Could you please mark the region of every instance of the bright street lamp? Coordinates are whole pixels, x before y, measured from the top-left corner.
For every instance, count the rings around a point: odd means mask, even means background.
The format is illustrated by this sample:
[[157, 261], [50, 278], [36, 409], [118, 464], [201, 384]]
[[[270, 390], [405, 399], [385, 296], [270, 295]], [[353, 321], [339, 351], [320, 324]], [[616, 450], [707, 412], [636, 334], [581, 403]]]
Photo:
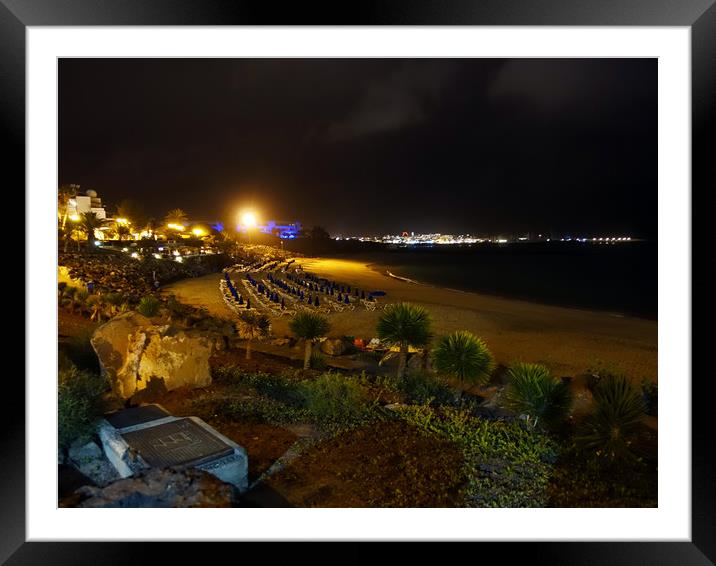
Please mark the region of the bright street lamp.
[[247, 229], [250, 228], [256, 227], [258, 223], [255, 213], [251, 211], [244, 211], [241, 216], [241, 222]]

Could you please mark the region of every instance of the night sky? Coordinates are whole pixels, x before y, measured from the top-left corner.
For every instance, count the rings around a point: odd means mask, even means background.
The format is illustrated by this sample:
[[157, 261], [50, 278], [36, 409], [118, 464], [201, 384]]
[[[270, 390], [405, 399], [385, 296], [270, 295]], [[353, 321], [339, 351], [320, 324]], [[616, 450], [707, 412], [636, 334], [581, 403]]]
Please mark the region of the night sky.
[[149, 215], [161, 219], [170, 208], [181, 207], [193, 219], [225, 221], [243, 207], [255, 207], [263, 218], [296, 219], [307, 225], [322, 225], [333, 234], [381, 234], [401, 231], [488, 234], [550, 231], [554, 234], [657, 236], [657, 59], [213, 59], [61, 59], [59, 65], [59, 184], [72, 183], [97, 190], [107, 206], [128, 198], [140, 201]]

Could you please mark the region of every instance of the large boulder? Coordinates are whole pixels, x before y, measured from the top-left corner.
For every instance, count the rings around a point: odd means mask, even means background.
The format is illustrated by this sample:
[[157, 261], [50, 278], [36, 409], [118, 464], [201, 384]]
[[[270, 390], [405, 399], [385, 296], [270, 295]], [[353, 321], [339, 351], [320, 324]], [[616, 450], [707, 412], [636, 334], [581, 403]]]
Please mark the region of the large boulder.
[[91, 340], [92, 345], [98, 356], [102, 370], [112, 385], [113, 392], [120, 398], [129, 399], [147, 390], [169, 391], [181, 387], [203, 387], [211, 383], [209, 361], [215, 342], [206, 332], [182, 330], [170, 325], [156, 325], [149, 319], [135, 312], [129, 312], [118, 316], [97, 328]]
[[342, 355], [347, 351], [348, 347], [348, 342], [341, 338], [327, 338], [320, 343], [320, 349], [324, 354], [332, 356], [338, 356]]
[[106, 508], [150, 507], [155, 508], [216, 507], [231, 507], [236, 505], [238, 494], [233, 486], [220, 480], [208, 472], [192, 468], [187, 469], [169, 468], [152, 468], [128, 478], [118, 480], [104, 487], [84, 486], [75, 491], [78, 501], [71, 502], [77, 507]]

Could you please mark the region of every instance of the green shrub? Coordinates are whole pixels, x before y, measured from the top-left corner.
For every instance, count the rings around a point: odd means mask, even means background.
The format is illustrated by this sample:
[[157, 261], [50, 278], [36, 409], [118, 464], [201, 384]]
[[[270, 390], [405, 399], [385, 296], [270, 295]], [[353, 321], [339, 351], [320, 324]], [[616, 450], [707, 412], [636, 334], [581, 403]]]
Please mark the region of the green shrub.
[[363, 388], [354, 381], [339, 374], [328, 372], [315, 379], [302, 382], [302, 392], [304, 405], [315, 422], [328, 425], [350, 425], [360, 420], [365, 414], [367, 406]]
[[561, 424], [569, 413], [572, 402], [572, 396], [567, 384], [560, 380], [552, 377], [546, 367], [539, 364], [528, 364], [520, 363], [509, 369], [508, 374], [509, 382], [504, 395], [504, 406], [518, 414], [526, 414], [534, 427], [540, 424], [548, 428], [553, 428]]
[[604, 375], [594, 389], [593, 394], [595, 405], [594, 411], [586, 417], [581, 424], [575, 437], [578, 448], [607, 465], [638, 459], [632, 449], [635, 435], [647, 409], [641, 393], [626, 377], [614, 375]]
[[101, 416], [101, 399], [103, 394], [107, 389], [107, 382], [97, 374], [72, 367], [60, 370], [58, 376], [58, 433], [60, 446], [67, 447], [75, 440], [87, 437], [92, 434], [95, 421]]
[[321, 371], [326, 370], [328, 366], [326, 362], [326, 358], [319, 352], [315, 351], [310, 354], [309, 362], [310, 368]]
[[100, 369], [98, 357], [91, 344], [91, 338], [94, 331], [91, 329], [85, 329], [69, 339], [65, 347], [65, 352], [73, 364], [79, 369], [99, 373]]
[[161, 302], [155, 297], [151, 295], [143, 296], [137, 307], [137, 311], [144, 316], [151, 318], [157, 315], [161, 306]]
[[395, 382], [397, 389], [405, 395], [407, 402], [412, 403], [423, 404], [427, 403], [431, 400], [438, 404], [447, 404], [453, 401], [454, 395], [451, 390], [431, 375], [420, 372], [409, 372], [400, 379]]
[[527, 428], [517, 422], [493, 421], [471, 416], [467, 411], [448, 407], [438, 409], [423, 405], [410, 405], [397, 409], [397, 414], [418, 428], [455, 442], [463, 452], [468, 483], [466, 491], [466, 505], [472, 507], [545, 507], [549, 501], [548, 488], [558, 453], [558, 445], [546, 435], [534, 429]]
[[490, 351], [481, 339], [466, 331], [456, 331], [440, 339], [433, 353], [434, 362], [437, 370], [444, 375], [454, 378], [461, 382], [483, 385], [488, 382], [495, 367], [495, 361]]

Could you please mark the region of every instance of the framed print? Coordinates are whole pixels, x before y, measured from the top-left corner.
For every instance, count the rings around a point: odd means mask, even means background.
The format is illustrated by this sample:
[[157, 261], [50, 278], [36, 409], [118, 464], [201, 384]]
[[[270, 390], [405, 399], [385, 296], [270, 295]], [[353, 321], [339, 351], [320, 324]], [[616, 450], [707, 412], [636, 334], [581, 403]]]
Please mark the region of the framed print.
[[[550, 563], [710, 564], [716, 562], [710, 383], [693, 365], [692, 294], [693, 253], [692, 212], [694, 187], [712, 185], [716, 75], [716, 8], [711, 0], [658, 4], [635, 0], [614, 5], [561, 2], [378, 2], [361, 5], [348, 20], [336, 10], [219, 2], [128, 2], [109, 8], [84, 1], [0, 0], [0, 105], [8, 168], [25, 191], [26, 384], [8, 378], [2, 440], [3, 530], [0, 555], [8, 564], [125, 562], [159, 541], [165, 555], [206, 557], [206, 548], [167, 542], [340, 542], [327, 548], [361, 562], [384, 550], [373, 542], [481, 542], [478, 553]], [[305, 546], [286, 544], [260, 547], [289, 558]]]

